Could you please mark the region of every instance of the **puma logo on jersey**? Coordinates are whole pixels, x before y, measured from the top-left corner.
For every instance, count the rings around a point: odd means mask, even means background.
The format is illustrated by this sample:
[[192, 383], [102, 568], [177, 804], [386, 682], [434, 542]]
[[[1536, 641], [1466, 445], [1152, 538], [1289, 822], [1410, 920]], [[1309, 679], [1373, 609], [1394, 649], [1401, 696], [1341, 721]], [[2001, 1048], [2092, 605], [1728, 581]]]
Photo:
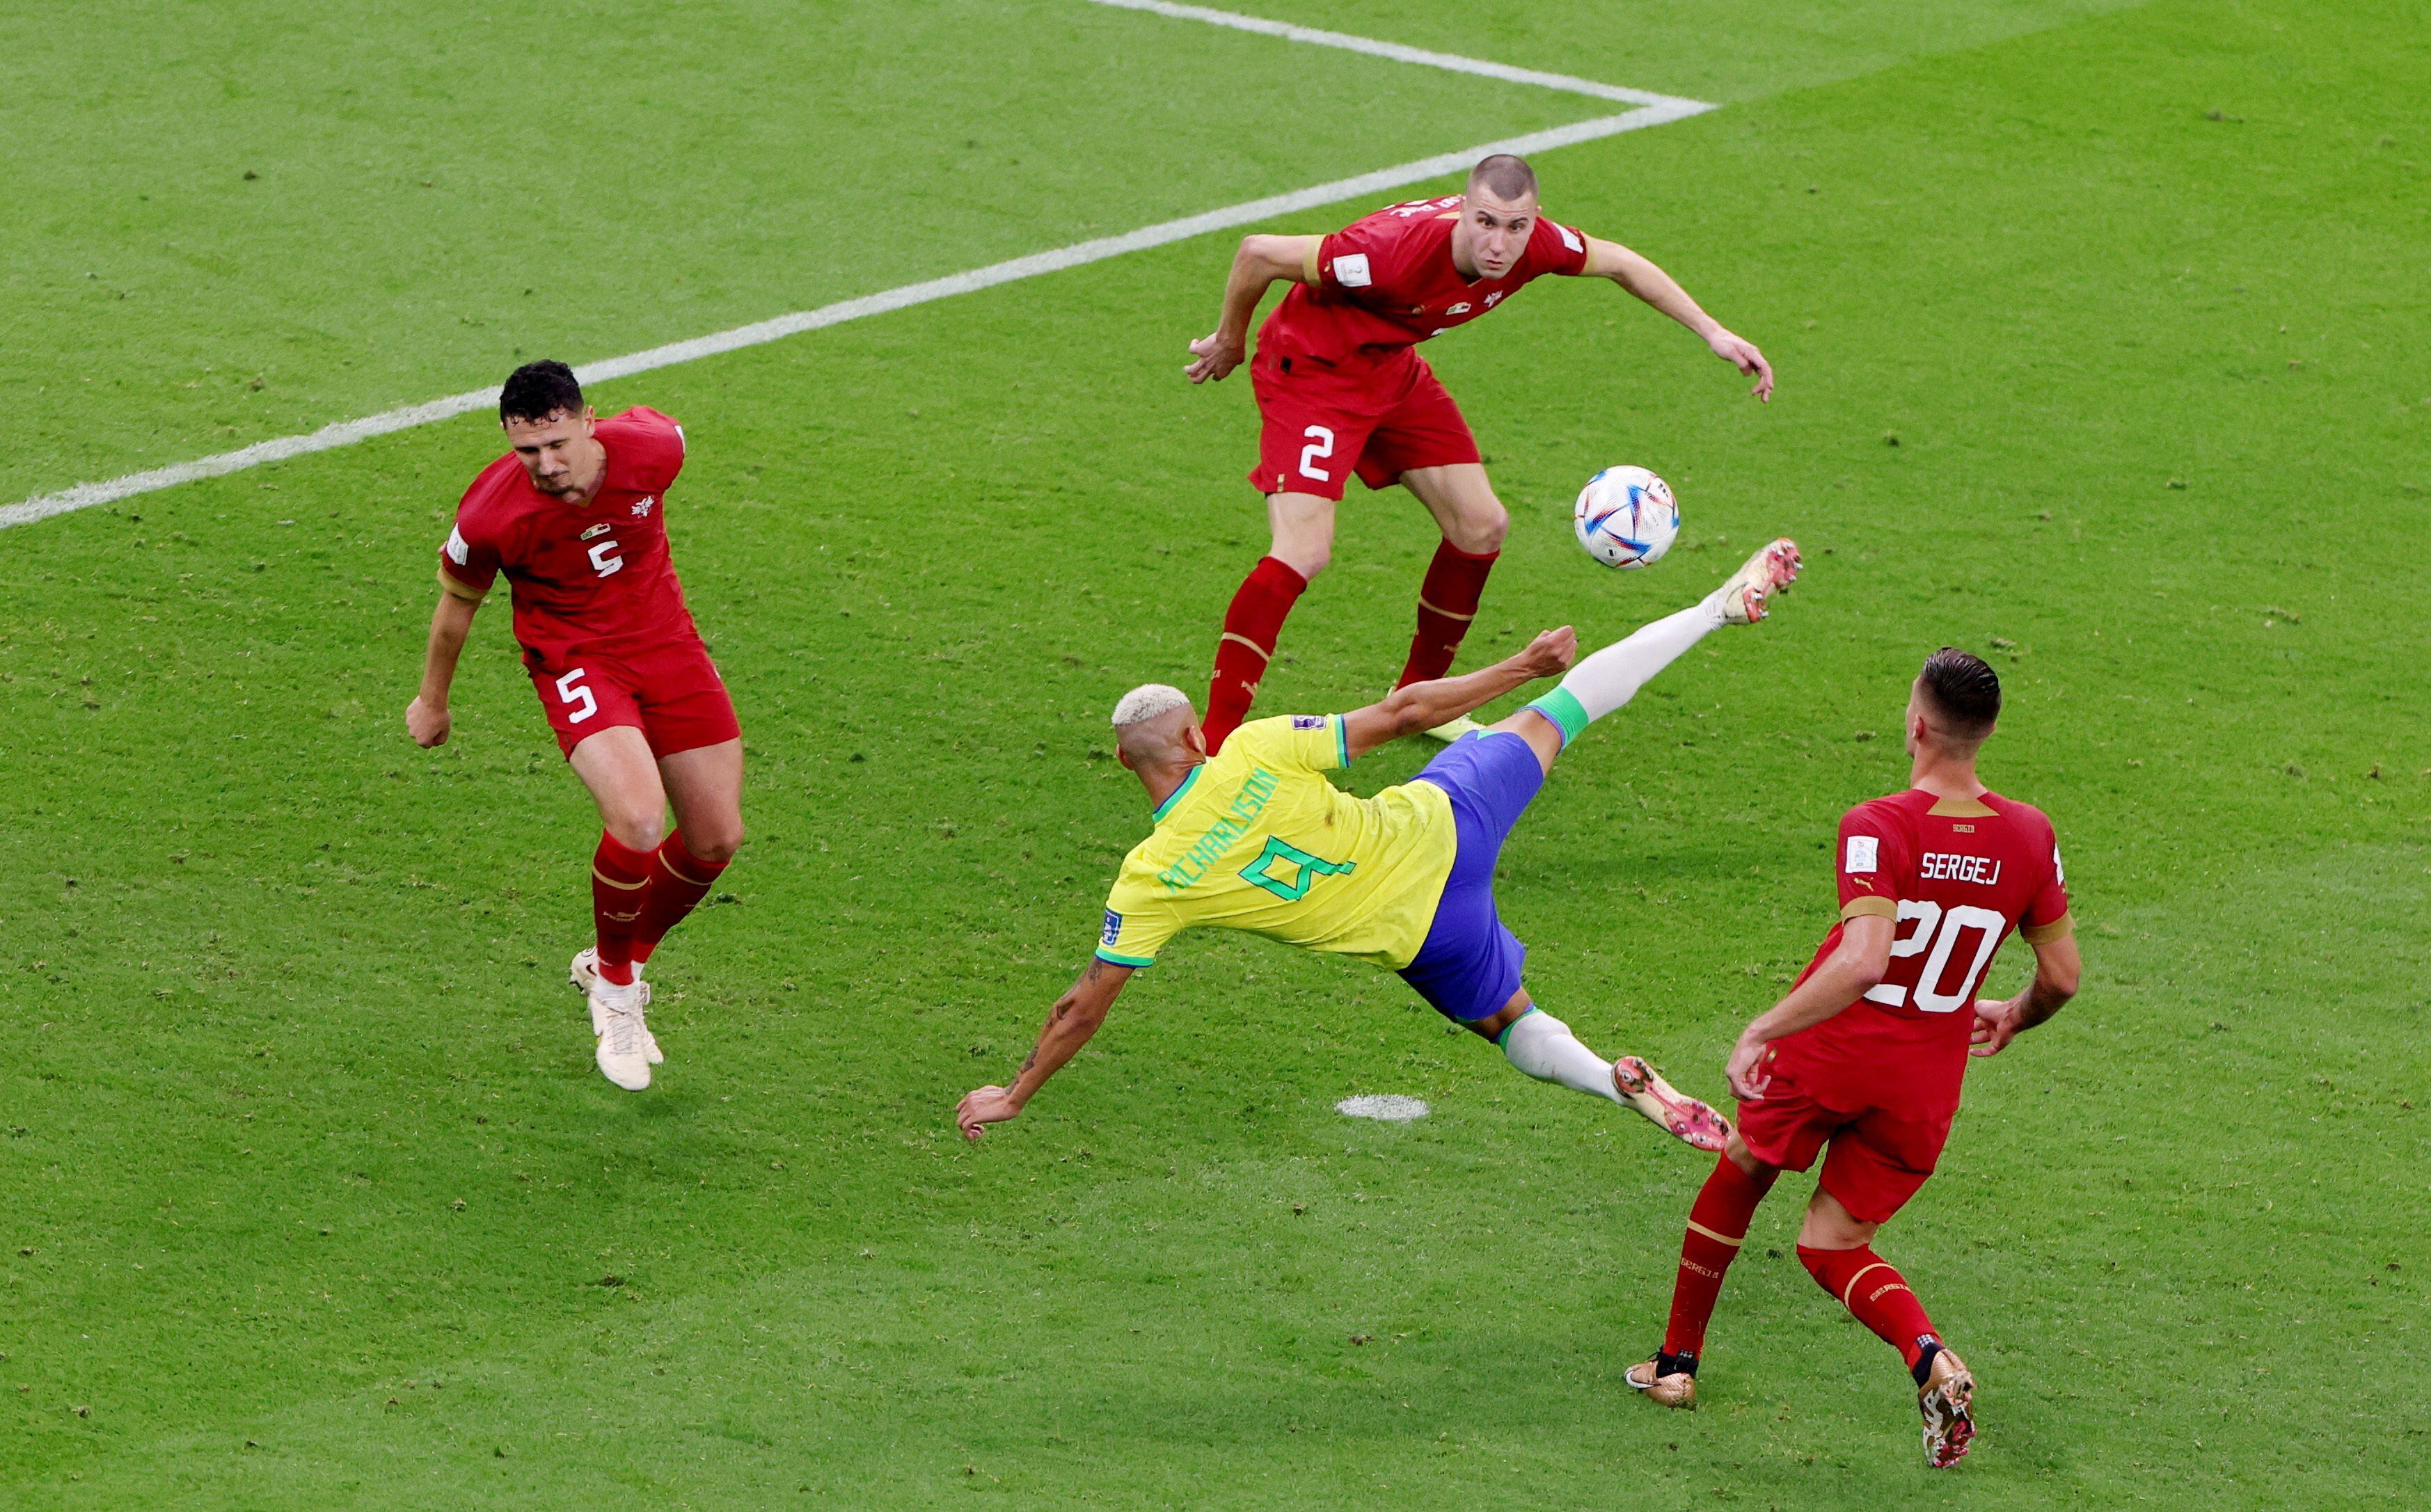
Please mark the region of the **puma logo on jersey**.
[[1925, 853], [1920, 858], [1919, 875], [1925, 880], [1942, 879], [1996, 886], [2002, 866], [1998, 860], [1982, 856], [1945, 853]]
[[600, 522], [587, 528], [579, 534], [578, 540], [586, 541], [606, 533], [613, 527], [607, 522]]

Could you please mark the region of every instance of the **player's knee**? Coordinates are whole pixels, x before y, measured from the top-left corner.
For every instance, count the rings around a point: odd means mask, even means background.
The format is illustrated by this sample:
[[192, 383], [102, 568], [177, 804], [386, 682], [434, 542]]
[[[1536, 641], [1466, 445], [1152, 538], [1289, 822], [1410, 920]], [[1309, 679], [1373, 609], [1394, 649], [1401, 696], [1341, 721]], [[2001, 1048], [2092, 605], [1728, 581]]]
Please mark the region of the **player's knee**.
[[1278, 534], [1269, 554], [1294, 570], [1305, 580], [1312, 580], [1331, 564], [1331, 540], [1307, 538], [1286, 539]]
[[1489, 499], [1484, 507], [1469, 511], [1451, 522], [1446, 530], [1446, 537], [1456, 549], [1471, 555], [1484, 555], [1500, 551], [1507, 537], [1509, 526], [1508, 510], [1496, 500]]
[[631, 805], [612, 806], [603, 813], [604, 827], [620, 844], [636, 851], [652, 851], [664, 839], [664, 821], [662, 811]]
[[730, 823], [705, 827], [699, 831], [687, 830], [683, 837], [685, 849], [697, 859], [711, 865], [723, 866], [731, 860], [745, 840], [745, 829], [738, 816]]

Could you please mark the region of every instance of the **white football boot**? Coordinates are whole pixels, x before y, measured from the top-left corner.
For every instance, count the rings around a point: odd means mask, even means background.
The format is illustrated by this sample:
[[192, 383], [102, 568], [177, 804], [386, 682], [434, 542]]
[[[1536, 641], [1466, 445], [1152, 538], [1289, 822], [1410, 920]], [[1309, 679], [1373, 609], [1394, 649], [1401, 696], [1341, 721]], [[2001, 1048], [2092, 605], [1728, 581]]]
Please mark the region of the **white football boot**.
[[1781, 537], [1755, 552], [1706, 602], [1718, 604], [1725, 623], [1741, 625], [1759, 622], [1767, 615], [1769, 596], [1786, 588], [1797, 578], [1802, 563], [1795, 540]]
[[[586, 993], [595, 1038], [604, 1034], [607, 1026], [606, 1011], [591, 990], [593, 984], [598, 981], [596, 947], [585, 947], [574, 956], [570, 965], [569, 980], [576, 989]], [[663, 1055], [645, 1021], [643, 1031], [647, 1060], [653, 1065], [664, 1063]], [[644, 983], [642, 1004], [645, 1010], [650, 1000], [649, 988]], [[644, 967], [638, 963], [633, 967], [636, 983], [642, 982]]]
[[595, 1060], [602, 1072], [612, 1084], [629, 1091], [646, 1088], [652, 1078], [647, 1052], [648, 1035], [643, 1013], [647, 1000], [647, 985], [638, 979], [631, 983], [620, 985], [595, 979], [588, 993], [595, 1014], [604, 1013], [604, 1027], [595, 1043]]

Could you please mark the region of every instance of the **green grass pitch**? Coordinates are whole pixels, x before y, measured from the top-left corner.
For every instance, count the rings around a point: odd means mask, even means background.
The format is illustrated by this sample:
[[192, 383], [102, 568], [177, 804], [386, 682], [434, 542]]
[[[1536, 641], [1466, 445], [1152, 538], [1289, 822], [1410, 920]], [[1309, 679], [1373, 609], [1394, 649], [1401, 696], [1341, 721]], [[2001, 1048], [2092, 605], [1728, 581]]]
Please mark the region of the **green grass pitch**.
[[[1774, 405], [1609, 287], [1551, 283], [1429, 352], [1477, 425], [1517, 523], [1465, 665], [1559, 622], [1601, 641], [1698, 594], [1766, 534], [1798, 535], [1812, 570], [1768, 626], [1717, 637], [1575, 748], [1507, 850], [1503, 899], [1548, 1007], [1711, 1096], [1729, 1038], [1802, 961], [1832, 912], [1825, 844], [1846, 805], [1897, 786], [1903, 679], [1944, 640], [1992, 653], [2012, 700], [1987, 776], [2052, 811], [2067, 842], [2089, 972], [2079, 1003], [1976, 1074], [1940, 1175], [1881, 1241], [1983, 1379], [1984, 1437], [1956, 1473], [1921, 1470], [1904, 1375], [1787, 1257], [1803, 1182], [1784, 1183], [1729, 1282], [1693, 1417], [1647, 1408], [1618, 1380], [1659, 1333], [1681, 1221], [1705, 1163], [1586, 1100], [1526, 1083], [1381, 973], [1232, 939], [1185, 940], [1021, 1121], [965, 1149], [947, 1116], [966, 1087], [1005, 1076], [1090, 945], [1108, 871], [1145, 822], [1101, 723], [1114, 695], [1147, 677], [1200, 686], [1222, 602], [1262, 543], [1247, 382], [1191, 390], [1178, 368], [1211, 319], [1230, 237], [1212, 237], [605, 386], [681, 418], [695, 448], [672, 512], [678, 561], [746, 726], [750, 846], [654, 966], [669, 1066], [642, 1097], [600, 1079], [562, 964], [584, 935], [589, 806], [558, 759], [492, 606], [461, 676], [455, 743], [423, 754], [403, 734], [445, 517], [498, 438], [480, 416], [1, 533], [0, 646], [0, 1503], [13, 1508], [494, 1506], [2403, 1507], [2431, 1484], [2423, 1213], [2431, 1204], [2431, 729], [2422, 695], [2431, 476], [2429, 32], [2417, 7], [2369, 0], [1786, 4], [1271, 0], [1264, 14], [1723, 103], [1700, 118], [1542, 157], [1549, 210], [1650, 252], [1778, 363]], [[1596, 113], [1593, 102], [1081, 4], [98, 5], [62, 11], [0, 7], [0, 503], [495, 381], [521, 356], [591, 359]], [[1352, 493], [1335, 562], [1295, 616], [1262, 708], [1334, 709], [1370, 698], [1397, 667], [1430, 534], [1405, 495]], [[1566, 539], [1570, 492], [1615, 460], [1661, 468], [1685, 499], [1685, 549], [1650, 573], [1604, 574]], [[1350, 1092], [1417, 1093], [1433, 1116], [1393, 1128], [1333, 1114]], [[1363, 762], [1369, 788], [1415, 772], [1416, 745]]]

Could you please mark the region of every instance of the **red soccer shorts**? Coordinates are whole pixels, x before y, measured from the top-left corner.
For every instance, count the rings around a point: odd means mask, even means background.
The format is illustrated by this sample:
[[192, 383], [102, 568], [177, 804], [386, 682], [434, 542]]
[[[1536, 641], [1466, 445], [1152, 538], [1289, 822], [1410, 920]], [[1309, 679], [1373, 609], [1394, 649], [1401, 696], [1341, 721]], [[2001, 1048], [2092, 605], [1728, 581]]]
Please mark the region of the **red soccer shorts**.
[[1819, 1151], [1825, 1152], [1819, 1185], [1860, 1221], [1880, 1223], [1891, 1218], [1932, 1175], [1950, 1131], [1955, 1105], [1938, 1107], [1886, 1105], [1833, 1106], [1832, 1102], [1865, 1102], [1861, 1099], [1818, 1100], [1776, 1066], [1763, 1099], [1738, 1102], [1737, 1128], [1741, 1140], [1759, 1160], [1775, 1167], [1803, 1171], [1813, 1165]]
[[1251, 364], [1252, 387], [1262, 416], [1260, 460], [1248, 478], [1262, 493], [1299, 492], [1339, 501], [1352, 471], [1374, 490], [1391, 487], [1404, 471], [1480, 461], [1475, 440], [1455, 402], [1415, 351], [1405, 348], [1381, 361], [1331, 364], [1302, 356], [1269, 359], [1262, 350]]
[[696, 638], [688, 637], [635, 654], [568, 653], [551, 663], [527, 654], [526, 660], [542, 705], [562, 752], [569, 756], [576, 745], [599, 730], [623, 725], [642, 729], [653, 754], [661, 757], [737, 739], [741, 733], [731, 700], [704, 645]]

